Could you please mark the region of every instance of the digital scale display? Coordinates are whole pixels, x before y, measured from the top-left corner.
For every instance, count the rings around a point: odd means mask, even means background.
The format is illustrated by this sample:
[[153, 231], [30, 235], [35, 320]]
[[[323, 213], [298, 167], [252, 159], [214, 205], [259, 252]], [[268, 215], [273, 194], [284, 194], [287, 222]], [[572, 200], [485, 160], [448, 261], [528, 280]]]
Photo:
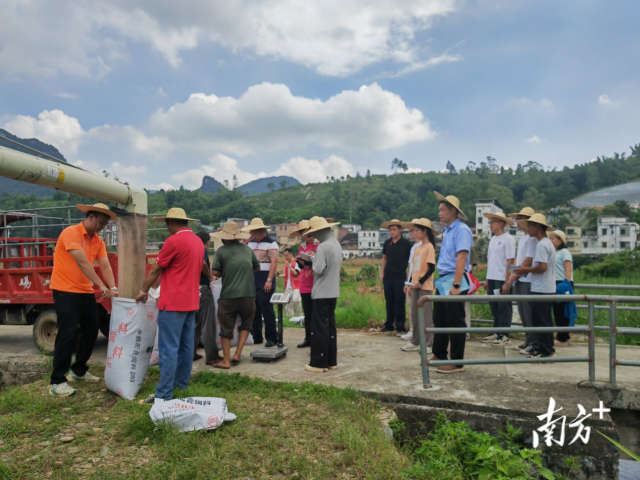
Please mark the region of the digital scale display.
[[274, 293], [271, 298], [270, 303], [275, 304], [288, 304], [291, 298], [290, 294], [280, 293]]

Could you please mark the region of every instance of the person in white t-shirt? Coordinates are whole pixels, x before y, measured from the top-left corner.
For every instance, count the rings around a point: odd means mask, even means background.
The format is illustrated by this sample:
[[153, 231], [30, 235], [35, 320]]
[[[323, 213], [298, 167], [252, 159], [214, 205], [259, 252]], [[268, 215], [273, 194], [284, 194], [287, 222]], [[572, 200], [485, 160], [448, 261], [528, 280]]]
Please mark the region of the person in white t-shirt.
[[[414, 254], [417, 247], [421, 246], [422, 242], [416, 242], [415, 236], [416, 228], [410, 228], [409, 232], [411, 239], [415, 242], [410, 251], [410, 256], [408, 261], [409, 267], [409, 271], [407, 277], [407, 282], [411, 282], [413, 269], [413, 264]], [[404, 291], [407, 296], [407, 300], [409, 308], [410, 316], [410, 325], [413, 325], [417, 319], [417, 308], [412, 308], [411, 297], [411, 287], [404, 286]], [[413, 332], [411, 328], [407, 333], [402, 335], [398, 335], [402, 340], [409, 341], [413, 338]]]
[[[501, 212], [496, 213], [487, 213], [483, 214], [489, 221], [489, 226], [493, 235], [490, 240], [488, 248], [487, 271], [484, 287], [488, 295], [510, 295], [510, 285], [508, 281], [510, 275], [509, 268], [514, 263], [516, 251], [515, 239], [509, 234], [504, 231], [506, 225], [512, 226], [514, 222]], [[490, 302], [489, 306], [494, 320], [494, 327], [499, 328], [511, 327], [512, 315], [512, 308], [509, 302]], [[508, 334], [494, 334], [484, 337], [481, 341], [496, 347], [510, 345], [510, 339]]]
[[[531, 293], [535, 295], [555, 295], [556, 291], [555, 272], [555, 247], [547, 236], [547, 232], [555, 231], [554, 227], [549, 226], [544, 215], [538, 213], [533, 215], [527, 220], [518, 221], [527, 224], [529, 235], [538, 240], [531, 268], [522, 266], [514, 272], [519, 275], [531, 274]], [[534, 327], [552, 327], [552, 302], [531, 302], [532, 318]], [[535, 333], [534, 337], [536, 341], [534, 348], [529, 356], [535, 358], [555, 356], [553, 333]]]
[[[527, 233], [528, 229], [527, 224], [516, 222], [517, 228], [525, 234], [517, 242], [516, 266], [531, 266], [535, 249], [527, 261], [529, 243], [537, 243], [537, 240], [531, 238]], [[522, 276], [512, 273], [509, 278], [509, 284], [512, 286], [514, 295], [529, 295], [531, 291], [530, 274]], [[529, 302], [517, 302], [518, 312], [522, 323], [524, 327], [532, 327], [531, 306]], [[531, 207], [523, 207], [520, 212], [509, 214], [509, 217], [519, 220], [528, 220], [535, 212]], [[533, 341], [533, 333], [526, 333], [524, 342], [516, 347], [520, 350], [527, 349]]]

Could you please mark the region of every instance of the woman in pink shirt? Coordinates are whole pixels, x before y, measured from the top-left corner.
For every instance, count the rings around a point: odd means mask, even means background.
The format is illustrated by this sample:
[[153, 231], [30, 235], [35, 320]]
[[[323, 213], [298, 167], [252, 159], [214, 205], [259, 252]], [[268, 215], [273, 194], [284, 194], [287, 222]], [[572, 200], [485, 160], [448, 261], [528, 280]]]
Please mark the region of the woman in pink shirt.
[[310, 262], [306, 262], [299, 256], [302, 252], [313, 256], [317, 250], [319, 243], [316, 239], [302, 233], [309, 229], [310, 225], [308, 220], [302, 220], [298, 225], [297, 229], [289, 234], [289, 236], [302, 236], [302, 241], [299, 247], [297, 261], [301, 269], [299, 277], [299, 287], [305, 321], [305, 338], [303, 342], [297, 345], [298, 348], [310, 347], [310, 324], [312, 317], [312, 301], [311, 296], [314, 280], [314, 273]]

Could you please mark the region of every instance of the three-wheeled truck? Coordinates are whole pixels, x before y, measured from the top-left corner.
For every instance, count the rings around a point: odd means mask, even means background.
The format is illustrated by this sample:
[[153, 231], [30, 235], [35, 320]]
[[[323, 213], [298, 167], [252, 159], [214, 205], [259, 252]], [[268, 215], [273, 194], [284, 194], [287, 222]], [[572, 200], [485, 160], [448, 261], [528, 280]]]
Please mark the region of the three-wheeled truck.
[[[53, 292], [49, 287], [53, 266], [53, 254], [58, 236], [44, 237], [39, 236], [40, 231], [60, 233], [66, 226], [80, 222], [80, 218], [71, 219], [71, 211], [78, 211], [73, 207], [53, 207], [56, 209], [67, 208], [67, 215], [55, 217], [43, 215], [43, 208], [37, 211], [0, 212], [0, 325], [33, 325], [33, 341], [41, 351], [53, 352], [57, 330], [57, 318], [53, 303]], [[111, 307], [111, 300], [101, 299], [98, 287], [93, 288], [98, 303], [99, 327], [102, 334], [108, 337]], [[117, 222], [110, 222], [101, 235], [108, 245], [113, 247], [117, 241]], [[108, 258], [117, 283], [118, 275], [118, 262], [116, 253], [108, 253]], [[155, 260], [157, 253], [146, 255], [146, 268], [147, 274]], [[19, 232], [26, 229], [32, 236], [22, 236]], [[97, 274], [101, 277], [100, 269], [94, 264]], [[13, 223], [31, 224], [12, 226]]]

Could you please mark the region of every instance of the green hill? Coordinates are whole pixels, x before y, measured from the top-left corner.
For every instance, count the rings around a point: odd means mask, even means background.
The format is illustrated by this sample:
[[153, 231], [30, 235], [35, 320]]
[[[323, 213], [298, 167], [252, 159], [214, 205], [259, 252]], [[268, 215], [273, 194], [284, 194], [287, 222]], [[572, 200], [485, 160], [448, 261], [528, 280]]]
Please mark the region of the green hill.
[[[546, 170], [534, 161], [513, 169], [500, 169], [491, 157], [478, 165], [471, 163], [462, 170], [451, 169], [451, 173], [429, 173], [361, 176], [333, 182], [293, 186], [258, 195], [246, 196], [238, 190], [207, 194], [183, 189], [172, 191], [160, 191], [149, 195], [149, 209], [151, 213], [163, 212], [174, 205], [184, 208], [190, 216], [201, 219], [204, 224], [213, 224], [230, 217], [252, 218], [260, 215], [267, 223], [292, 222], [315, 215], [335, 217], [336, 221], [360, 223], [365, 227], [376, 227], [384, 221], [394, 217], [406, 220], [416, 217], [437, 218], [437, 202], [432, 193], [434, 189], [446, 195], [456, 195], [461, 201], [461, 206], [472, 222], [475, 217], [475, 200], [479, 198], [497, 198], [508, 213], [527, 205], [540, 211], [567, 204], [570, 200], [588, 192], [640, 179], [640, 145], [635, 145], [630, 156], [616, 154], [612, 157], [600, 157], [595, 161], [560, 170]], [[70, 204], [80, 198], [57, 191], [51, 199], [39, 199], [33, 196], [0, 195], [0, 209]]]

